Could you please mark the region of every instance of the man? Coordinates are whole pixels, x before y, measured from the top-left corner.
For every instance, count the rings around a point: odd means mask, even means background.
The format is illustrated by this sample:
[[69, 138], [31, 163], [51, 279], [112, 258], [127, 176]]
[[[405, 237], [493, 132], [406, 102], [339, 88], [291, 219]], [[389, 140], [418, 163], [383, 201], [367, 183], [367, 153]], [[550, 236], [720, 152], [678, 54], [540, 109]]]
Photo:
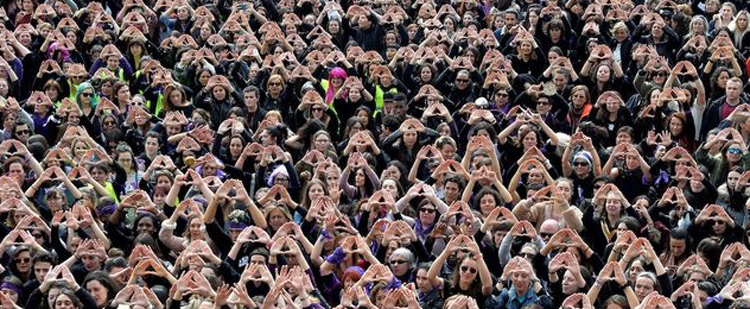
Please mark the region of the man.
[[31, 130], [30, 126], [26, 122], [22, 121], [17, 121], [13, 132], [12, 138], [18, 140], [25, 145], [27, 144], [28, 140], [28, 139], [33, 133]]
[[737, 77], [731, 77], [726, 84], [726, 95], [712, 102], [704, 114], [700, 130], [700, 136], [702, 140], [705, 140], [708, 131], [713, 128], [718, 127], [722, 120], [727, 118], [733, 112], [737, 106], [750, 102], [747, 96], [742, 94], [743, 84], [742, 80]]

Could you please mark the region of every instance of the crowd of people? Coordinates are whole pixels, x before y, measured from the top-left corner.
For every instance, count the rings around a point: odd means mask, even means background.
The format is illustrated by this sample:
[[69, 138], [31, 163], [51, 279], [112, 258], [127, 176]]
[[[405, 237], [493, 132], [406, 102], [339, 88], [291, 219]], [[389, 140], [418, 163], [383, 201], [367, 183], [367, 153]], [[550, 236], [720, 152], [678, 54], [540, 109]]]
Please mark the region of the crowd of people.
[[735, 0], [350, 0], [12, 0], [0, 2], [0, 253], [0, 304], [1, 308], [80, 309], [124, 308], [447, 309], [750, 309], [750, 87], [748, 83], [750, 40], [748, 2]]

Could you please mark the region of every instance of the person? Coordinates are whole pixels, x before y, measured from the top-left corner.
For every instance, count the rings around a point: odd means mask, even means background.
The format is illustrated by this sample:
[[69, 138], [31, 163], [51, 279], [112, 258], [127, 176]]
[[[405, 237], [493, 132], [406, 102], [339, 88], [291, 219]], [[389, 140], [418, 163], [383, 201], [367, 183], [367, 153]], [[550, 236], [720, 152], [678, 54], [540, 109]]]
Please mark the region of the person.
[[0, 304], [4, 308], [301, 308], [590, 309], [747, 308], [750, 250], [750, 155], [750, 114], [747, 6], [739, 1], [570, 1], [566, 3], [516, 0], [414, 1], [67, 1], [5, 0], [0, 9], [0, 106]]

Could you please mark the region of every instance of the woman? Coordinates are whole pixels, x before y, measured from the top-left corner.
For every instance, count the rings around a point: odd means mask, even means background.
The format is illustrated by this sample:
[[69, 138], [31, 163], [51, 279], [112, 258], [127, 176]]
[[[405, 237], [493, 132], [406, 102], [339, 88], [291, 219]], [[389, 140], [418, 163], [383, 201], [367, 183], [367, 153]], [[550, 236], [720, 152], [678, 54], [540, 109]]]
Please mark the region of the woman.
[[598, 190], [594, 198], [595, 207], [589, 207], [583, 215], [582, 221], [587, 231], [585, 235], [590, 246], [595, 252], [605, 252], [605, 248], [607, 244], [613, 241], [617, 231], [618, 220], [625, 215], [635, 216], [629, 202], [613, 184], [608, 184]]
[[114, 159], [116, 162], [116, 166], [124, 172], [126, 176], [124, 191], [124, 194], [129, 194], [137, 189], [142, 177], [144, 167], [136, 161], [133, 151], [128, 145], [121, 145], [116, 148]]
[[[722, 139], [726, 139], [729, 131], [724, 129], [716, 136], [710, 137], [705, 144], [698, 148], [694, 158], [696, 162], [705, 166], [709, 171], [711, 183], [716, 187], [721, 185], [727, 177], [728, 172], [735, 167], [738, 166], [745, 170], [750, 170], [750, 157], [747, 153], [747, 148], [742, 140], [736, 139], [731, 139], [723, 145], [720, 157], [709, 156], [707, 151], [717, 143], [723, 143]], [[733, 136], [740, 136], [740, 133], [732, 133]]]
[[693, 118], [691, 113], [675, 112], [668, 116], [665, 121], [665, 126], [668, 130], [671, 136], [672, 141], [676, 143], [677, 145], [686, 149], [689, 153], [693, 153], [697, 149], [697, 144], [695, 140], [695, 128]]
[[103, 271], [96, 271], [88, 274], [83, 281], [83, 286], [93, 298], [98, 308], [105, 308], [109, 306], [110, 301], [114, 299], [118, 291], [118, 288], [115, 282]]
[[510, 55], [508, 58], [512, 64], [513, 70], [519, 74], [529, 74], [535, 77], [541, 76], [547, 66], [545, 56], [544, 58], [544, 53], [533, 38], [529, 37], [515, 41], [515, 54]]
[[82, 111], [85, 116], [89, 119], [94, 119], [95, 111], [100, 99], [93, 86], [89, 82], [84, 82], [79, 85], [76, 89], [75, 100], [79, 107]]
[[[477, 304], [484, 304], [486, 300], [490, 296], [492, 289], [492, 278], [489, 270], [482, 257], [481, 252], [476, 242], [464, 235], [460, 235], [452, 239], [447, 245], [445, 249], [432, 264], [428, 272], [427, 277], [432, 286], [442, 286], [447, 296], [458, 294], [469, 296], [477, 300]], [[449, 281], [443, 278], [438, 276], [449, 257], [462, 250], [459, 241], [464, 241], [469, 252], [465, 253], [462, 252], [456, 255], [457, 262]]]
[[[352, 156], [343, 171], [339, 183], [344, 192], [348, 198], [354, 201], [369, 198], [381, 184], [378, 176], [368, 162], [362, 156], [358, 156], [352, 163]], [[353, 180], [354, 185], [349, 184]]]
[[592, 122], [598, 126], [605, 129], [609, 132], [609, 139], [601, 143], [605, 146], [610, 146], [615, 145], [616, 133], [621, 127], [632, 126], [633, 122], [631, 114], [625, 105], [619, 93], [615, 91], [607, 91], [600, 96], [596, 104], [598, 110]]
[[166, 86], [163, 92], [163, 98], [164, 98], [161, 110], [155, 110], [155, 112], [161, 119], [168, 112], [176, 111], [178, 112], [182, 112], [186, 115], [192, 114], [195, 107], [192, 104], [190, 99], [187, 95], [182, 86], [171, 84]]
[[286, 89], [288, 88], [283, 76], [277, 74], [273, 74], [268, 79], [265, 85], [265, 95], [260, 106], [267, 111], [278, 110], [283, 115], [289, 115], [290, 111], [290, 95]]
[[582, 122], [590, 118], [590, 114], [593, 110], [593, 106], [590, 93], [587, 86], [583, 85], [576, 85], [571, 89], [569, 101], [571, 107], [566, 118], [565, 125], [567, 128], [564, 133], [568, 133], [572, 134], [579, 125]]

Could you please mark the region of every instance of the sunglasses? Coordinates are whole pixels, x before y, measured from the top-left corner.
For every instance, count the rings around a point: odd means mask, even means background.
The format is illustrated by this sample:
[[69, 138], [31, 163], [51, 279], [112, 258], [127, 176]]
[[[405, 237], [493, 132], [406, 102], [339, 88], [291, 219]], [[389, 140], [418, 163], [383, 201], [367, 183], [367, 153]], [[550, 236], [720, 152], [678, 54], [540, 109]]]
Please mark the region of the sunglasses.
[[478, 271], [474, 268], [471, 268], [467, 266], [461, 266], [460, 270], [465, 273], [468, 272], [470, 272], [472, 274], [476, 274], [477, 272]]
[[527, 259], [532, 258], [536, 255], [535, 254], [529, 253], [524, 253], [522, 252], [517, 255], [519, 256]]
[[420, 212], [425, 213], [432, 214], [436, 212], [436, 209], [430, 208], [420, 208], [419, 210]]
[[81, 96], [86, 97], [90, 97], [94, 94], [90, 93], [84, 93], [86, 92], [82, 93], [81, 92]]
[[501, 97], [507, 97], [509, 96], [508, 93], [503, 93], [499, 92], [495, 94], [496, 96]]
[[588, 166], [588, 163], [584, 162], [576, 161], [572, 164], [575, 166]]
[[544, 238], [548, 238], [553, 236], [555, 234], [551, 233], [545, 233], [541, 232], [539, 233], [540, 237]]
[[389, 262], [391, 263], [389, 264], [396, 265], [404, 264], [407, 262], [404, 260], [393, 260]]
[[732, 154], [741, 154], [742, 152], [742, 150], [738, 148], [729, 148], [727, 151], [727, 153]]
[[269, 83], [269, 86], [280, 86], [283, 84], [279, 83]]
[[323, 111], [323, 108], [312, 108], [311, 110], [314, 112], [319, 112]]
[[456, 79], [456, 82], [463, 83], [467, 83], [470, 81], [467, 79]]
[[13, 260], [17, 263], [29, 263], [31, 260], [31, 258], [16, 258]]
[[706, 221], [707, 225], [720, 225], [724, 224], [724, 222], [720, 220], [708, 220]]
[[549, 105], [551, 104], [547, 101], [538, 101], [537, 104], [540, 105]]
[[20, 130], [16, 132], [17, 135], [21, 135], [30, 134], [30, 131], [28, 130]]

